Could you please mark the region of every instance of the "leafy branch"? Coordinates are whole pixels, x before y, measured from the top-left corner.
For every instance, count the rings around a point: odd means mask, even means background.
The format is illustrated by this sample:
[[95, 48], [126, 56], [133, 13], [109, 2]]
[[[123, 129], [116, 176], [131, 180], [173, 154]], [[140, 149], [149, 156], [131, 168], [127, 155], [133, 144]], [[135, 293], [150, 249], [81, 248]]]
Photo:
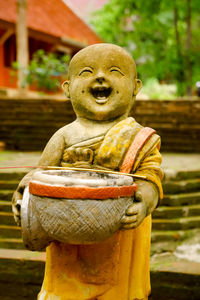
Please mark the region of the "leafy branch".
[[[46, 53], [41, 49], [34, 54], [32, 59], [29, 64], [28, 69], [22, 70], [25, 74], [25, 79], [24, 86], [28, 85], [35, 86], [38, 90], [49, 91], [58, 91], [60, 86], [60, 81], [63, 76], [67, 74], [68, 64], [69, 60], [69, 56], [65, 55], [59, 57], [54, 53]], [[20, 67], [18, 62], [13, 62], [13, 68], [17, 71]], [[12, 75], [14, 74], [12, 71]], [[15, 75], [16, 77], [16, 72]]]

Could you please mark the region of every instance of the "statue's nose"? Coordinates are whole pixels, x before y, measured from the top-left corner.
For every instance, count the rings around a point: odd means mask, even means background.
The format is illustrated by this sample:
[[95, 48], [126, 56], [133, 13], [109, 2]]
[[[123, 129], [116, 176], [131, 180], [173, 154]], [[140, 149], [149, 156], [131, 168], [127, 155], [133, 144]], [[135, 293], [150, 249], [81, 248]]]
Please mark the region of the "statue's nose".
[[96, 80], [97, 82], [102, 83], [105, 81], [105, 76], [103, 72], [99, 72], [97, 75]]

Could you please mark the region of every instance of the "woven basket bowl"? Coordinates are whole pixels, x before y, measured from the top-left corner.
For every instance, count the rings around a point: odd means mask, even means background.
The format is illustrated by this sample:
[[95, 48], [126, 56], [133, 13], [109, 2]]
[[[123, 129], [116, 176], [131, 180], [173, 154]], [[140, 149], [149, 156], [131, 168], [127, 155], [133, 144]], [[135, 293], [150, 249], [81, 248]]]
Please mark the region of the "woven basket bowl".
[[[27, 235], [29, 235], [28, 244], [33, 243], [33, 239], [37, 243], [41, 243], [35, 232], [40, 225], [40, 233], [42, 232], [44, 243], [55, 240], [66, 243], [73, 244], [89, 244], [101, 242], [111, 236], [120, 229], [121, 224], [121, 220], [126, 210], [133, 202], [133, 196], [137, 187], [132, 178], [128, 176], [88, 172], [66, 171], [44, 171], [36, 173], [29, 185], [29, 192], [28, 207], [24, 221], [23, 227], [25, 232], [24, 239], [27, 245]], [[27, 223], [31, 233], [32, 239], [27, 230]]]

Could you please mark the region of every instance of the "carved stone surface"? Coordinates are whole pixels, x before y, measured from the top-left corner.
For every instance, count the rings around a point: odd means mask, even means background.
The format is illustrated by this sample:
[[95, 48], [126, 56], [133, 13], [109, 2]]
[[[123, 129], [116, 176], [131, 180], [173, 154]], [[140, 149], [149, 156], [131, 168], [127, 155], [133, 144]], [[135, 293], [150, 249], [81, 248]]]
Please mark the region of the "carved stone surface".
[[28, 249], [33, 251], [36, 250], [41, 250], [45, 248], [50, 242], [51, 239], [47, 236], [46, 232], [43, 229], [38, 221], [37, 215], [35, 214], [32, 203], [30, 200], [29, 188], [27, 187], [24, 192], [22, 201], [21, 210], [21, 221], [22, 235], [24, 244]]

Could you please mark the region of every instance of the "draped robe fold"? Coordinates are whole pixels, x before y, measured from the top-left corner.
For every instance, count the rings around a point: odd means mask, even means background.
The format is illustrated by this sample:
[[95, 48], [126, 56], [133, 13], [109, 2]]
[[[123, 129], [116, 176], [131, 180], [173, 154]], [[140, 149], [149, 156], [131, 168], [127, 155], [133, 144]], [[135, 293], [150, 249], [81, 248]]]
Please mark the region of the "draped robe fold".
[[[102, 243], [89, 245], [71, 245], [58, 242], [52, 242], [46, 251], [47, 255], [44, 282], [37, 300], [84, 300], [88, 299], [111, 300], [147, 299], [150, 291], [149, 257], [150, 249], [151, 227], [151, 216], [147, 216], [140, 226], [135, 229], [126, 231], [120, 231], [116, 233], [110, 238]], [[93, 166], [119, 171], [123, 161], [124, 157], [128, 150], [136, 135], [143, 128], [132, 118], [128, 118], [113, 126], [97, 144], [92, 139], [83, 143], [85, 147], [95, 149], [94, 153]], [[162, 199], [162, 189], [161, 185], [162, 173], [160, 168], [161, 158], [159, 151], [160, 143], [160, 139], [158, 135], [154, 134], [145, 144], [137, 157], [132, 169], [132, 173], [146, 176], [148, 180], [156, 186]], [[66, 165], [66, 162], [62, 160], [61, 165]], [[82, 147], [80, 142], [77, 147]]]

